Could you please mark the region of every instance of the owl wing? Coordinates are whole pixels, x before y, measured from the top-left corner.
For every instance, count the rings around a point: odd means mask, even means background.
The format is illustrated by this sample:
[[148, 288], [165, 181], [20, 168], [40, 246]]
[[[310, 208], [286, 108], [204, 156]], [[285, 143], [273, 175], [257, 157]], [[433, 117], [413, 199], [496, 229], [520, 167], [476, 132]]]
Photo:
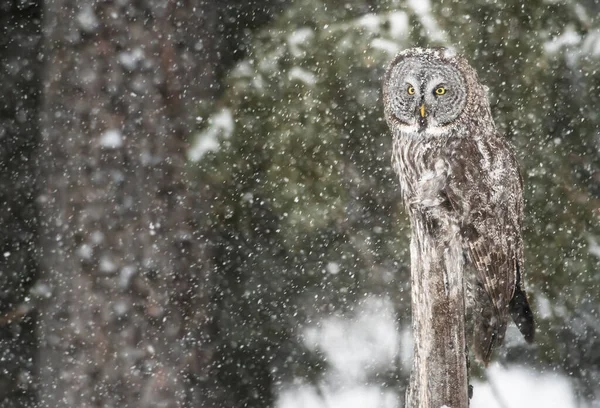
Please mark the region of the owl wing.
[[[488, 219], [476, 220], [478, 226], [472, 227], [467, 236], [463, 241], [468, 253], [469, 260], [474, 266], [477, 276], [477, 281], [482, 285], [490, 299], [498, 317], [506, 324], [509, 303], [513, 296], [515, 290], [516, 274], [518, 267], [518, 251], [514, 244], [514, 239], [509, 235], [513, 235], [509, 226], [501, 220]], [[496, 214], [482, 213], [483, 217], [494, 217]]]
[[523, 245], [521, 235], [522, 213], [522, 185], [516, 160], [508, 144], [502, 138], [493, 136], [478, 138], [462, 138], [448, 150], [450, 155], [449, 159], [452, 172], [446, 193], [453, 209], [459, 213], [461, 231], [463, 238], [463, 246], [468, 255], [468, 259], [475, 269], [477, 284], [481, 285], [488, 296], [495, 313], [489, 320], [494, 338], [488, 339], [490, 354], [492, 348], [502, 342], [506, 328], [510, 301], [514, 295], [519, 262], [522, 263]]

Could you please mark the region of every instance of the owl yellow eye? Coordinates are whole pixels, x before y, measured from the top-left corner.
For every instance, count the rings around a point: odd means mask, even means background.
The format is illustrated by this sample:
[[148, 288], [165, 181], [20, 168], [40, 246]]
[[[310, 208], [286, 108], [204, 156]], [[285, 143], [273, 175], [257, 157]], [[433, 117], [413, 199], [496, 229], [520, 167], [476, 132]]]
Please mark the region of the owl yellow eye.
[[415, 89], [413, 88], [415, 87], [409, 86], [407, 90], [407, 91], [409, 95], [414, 95], [415, 93]]
[[439, 87], [435, 89], [435, 94], [438, 95], [444, 95], [446, 93], [446, 89], [443, 87]]

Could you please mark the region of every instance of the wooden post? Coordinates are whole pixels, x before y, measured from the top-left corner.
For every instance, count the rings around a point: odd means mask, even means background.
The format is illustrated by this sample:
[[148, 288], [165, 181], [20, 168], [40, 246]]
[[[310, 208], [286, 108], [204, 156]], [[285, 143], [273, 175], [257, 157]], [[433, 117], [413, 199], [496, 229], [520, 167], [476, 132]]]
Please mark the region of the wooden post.
[[469, 404], [468, 389], [467, 356], [465, 338], [465, 315], [463, 273], [463, 254], [457, 225], [440, 224], [435, 220], [428, 219], [422, 211], [410, 211], [412, 232], [411, 241], [411, 273], [412, 317], [414, 348], [414, 360], [410, 383], [406, 397], [406, 408], [467, 408]]

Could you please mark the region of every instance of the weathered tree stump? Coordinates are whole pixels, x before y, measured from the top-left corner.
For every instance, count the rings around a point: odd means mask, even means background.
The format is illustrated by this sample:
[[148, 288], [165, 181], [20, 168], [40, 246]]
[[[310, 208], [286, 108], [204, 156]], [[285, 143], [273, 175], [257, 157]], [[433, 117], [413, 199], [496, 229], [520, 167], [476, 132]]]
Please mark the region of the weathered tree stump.
[[429, 219], [427, 214], [416, 209], [410, 213], [412, 231], [410, 251], [411, 255], [411, 279], [412, 317], [414, 348], [414, 359], [410, 383], [406, 397], [406, 408], [439, 408], [445, 406], [451, 408], [467, 408], [469, 404], [468, 389], [467, 356], [465, 337], [465, 314], [463, 272], [463, 254], [457, 225], [440, 223], [436, 220]]

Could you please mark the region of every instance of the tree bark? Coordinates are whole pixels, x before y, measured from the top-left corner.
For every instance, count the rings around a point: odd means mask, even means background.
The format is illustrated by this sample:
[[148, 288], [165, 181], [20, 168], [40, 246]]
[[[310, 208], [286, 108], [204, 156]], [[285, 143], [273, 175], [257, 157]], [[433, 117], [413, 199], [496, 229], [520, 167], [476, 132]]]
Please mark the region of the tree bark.
[[467, 408], [469, 403], [468, 388], [467, 358], [465, 336], [465, 316], [463, 270], [463, 253], [457, 226], [428, 219], [427, 214], [414, 211], [410, 214], [412, 231], [411, 242], [411, 284], [414, 354], [414, 359], [410, 385], [407, 391], [406, 406], [410, 408], [439, 408], [445, 406], [451, 408]]
[[0, 2], [0, 208], [0, 294], [0, 406], [7, 408], [33, 406], [35, 394], [33, 375], [36, 351], [36, 342], [34, 334], [35, 316], [29, 301], [30, 290], [37, 273], [35, 254], [36, 217], [35, 200], [34, 155], [39, 133], [37, 117], [39, 108], [40, 66], [38, 57], [40, 40], [40, 19], [41, 7], [38, 1], [5, 1]]
[[52, 0], [45, 3], [43, 24], [45, 57], [40, 148], [38, 153], [40, 230], [40, 292], [48, 298], [41, 307], [39, 326], [39, 394], [41, 407], [210, 407], [205, 388], [213, 352], [208, 334], [208, 294], [209, 278], [205, 250], [195, 229], [195, 199], [185, 179], [187, 139], [194, 125], [197, 101], [212, 96], [217, 53], [213, 44], [217, 21], [215, 2], [158, 0], [134, 1]]

